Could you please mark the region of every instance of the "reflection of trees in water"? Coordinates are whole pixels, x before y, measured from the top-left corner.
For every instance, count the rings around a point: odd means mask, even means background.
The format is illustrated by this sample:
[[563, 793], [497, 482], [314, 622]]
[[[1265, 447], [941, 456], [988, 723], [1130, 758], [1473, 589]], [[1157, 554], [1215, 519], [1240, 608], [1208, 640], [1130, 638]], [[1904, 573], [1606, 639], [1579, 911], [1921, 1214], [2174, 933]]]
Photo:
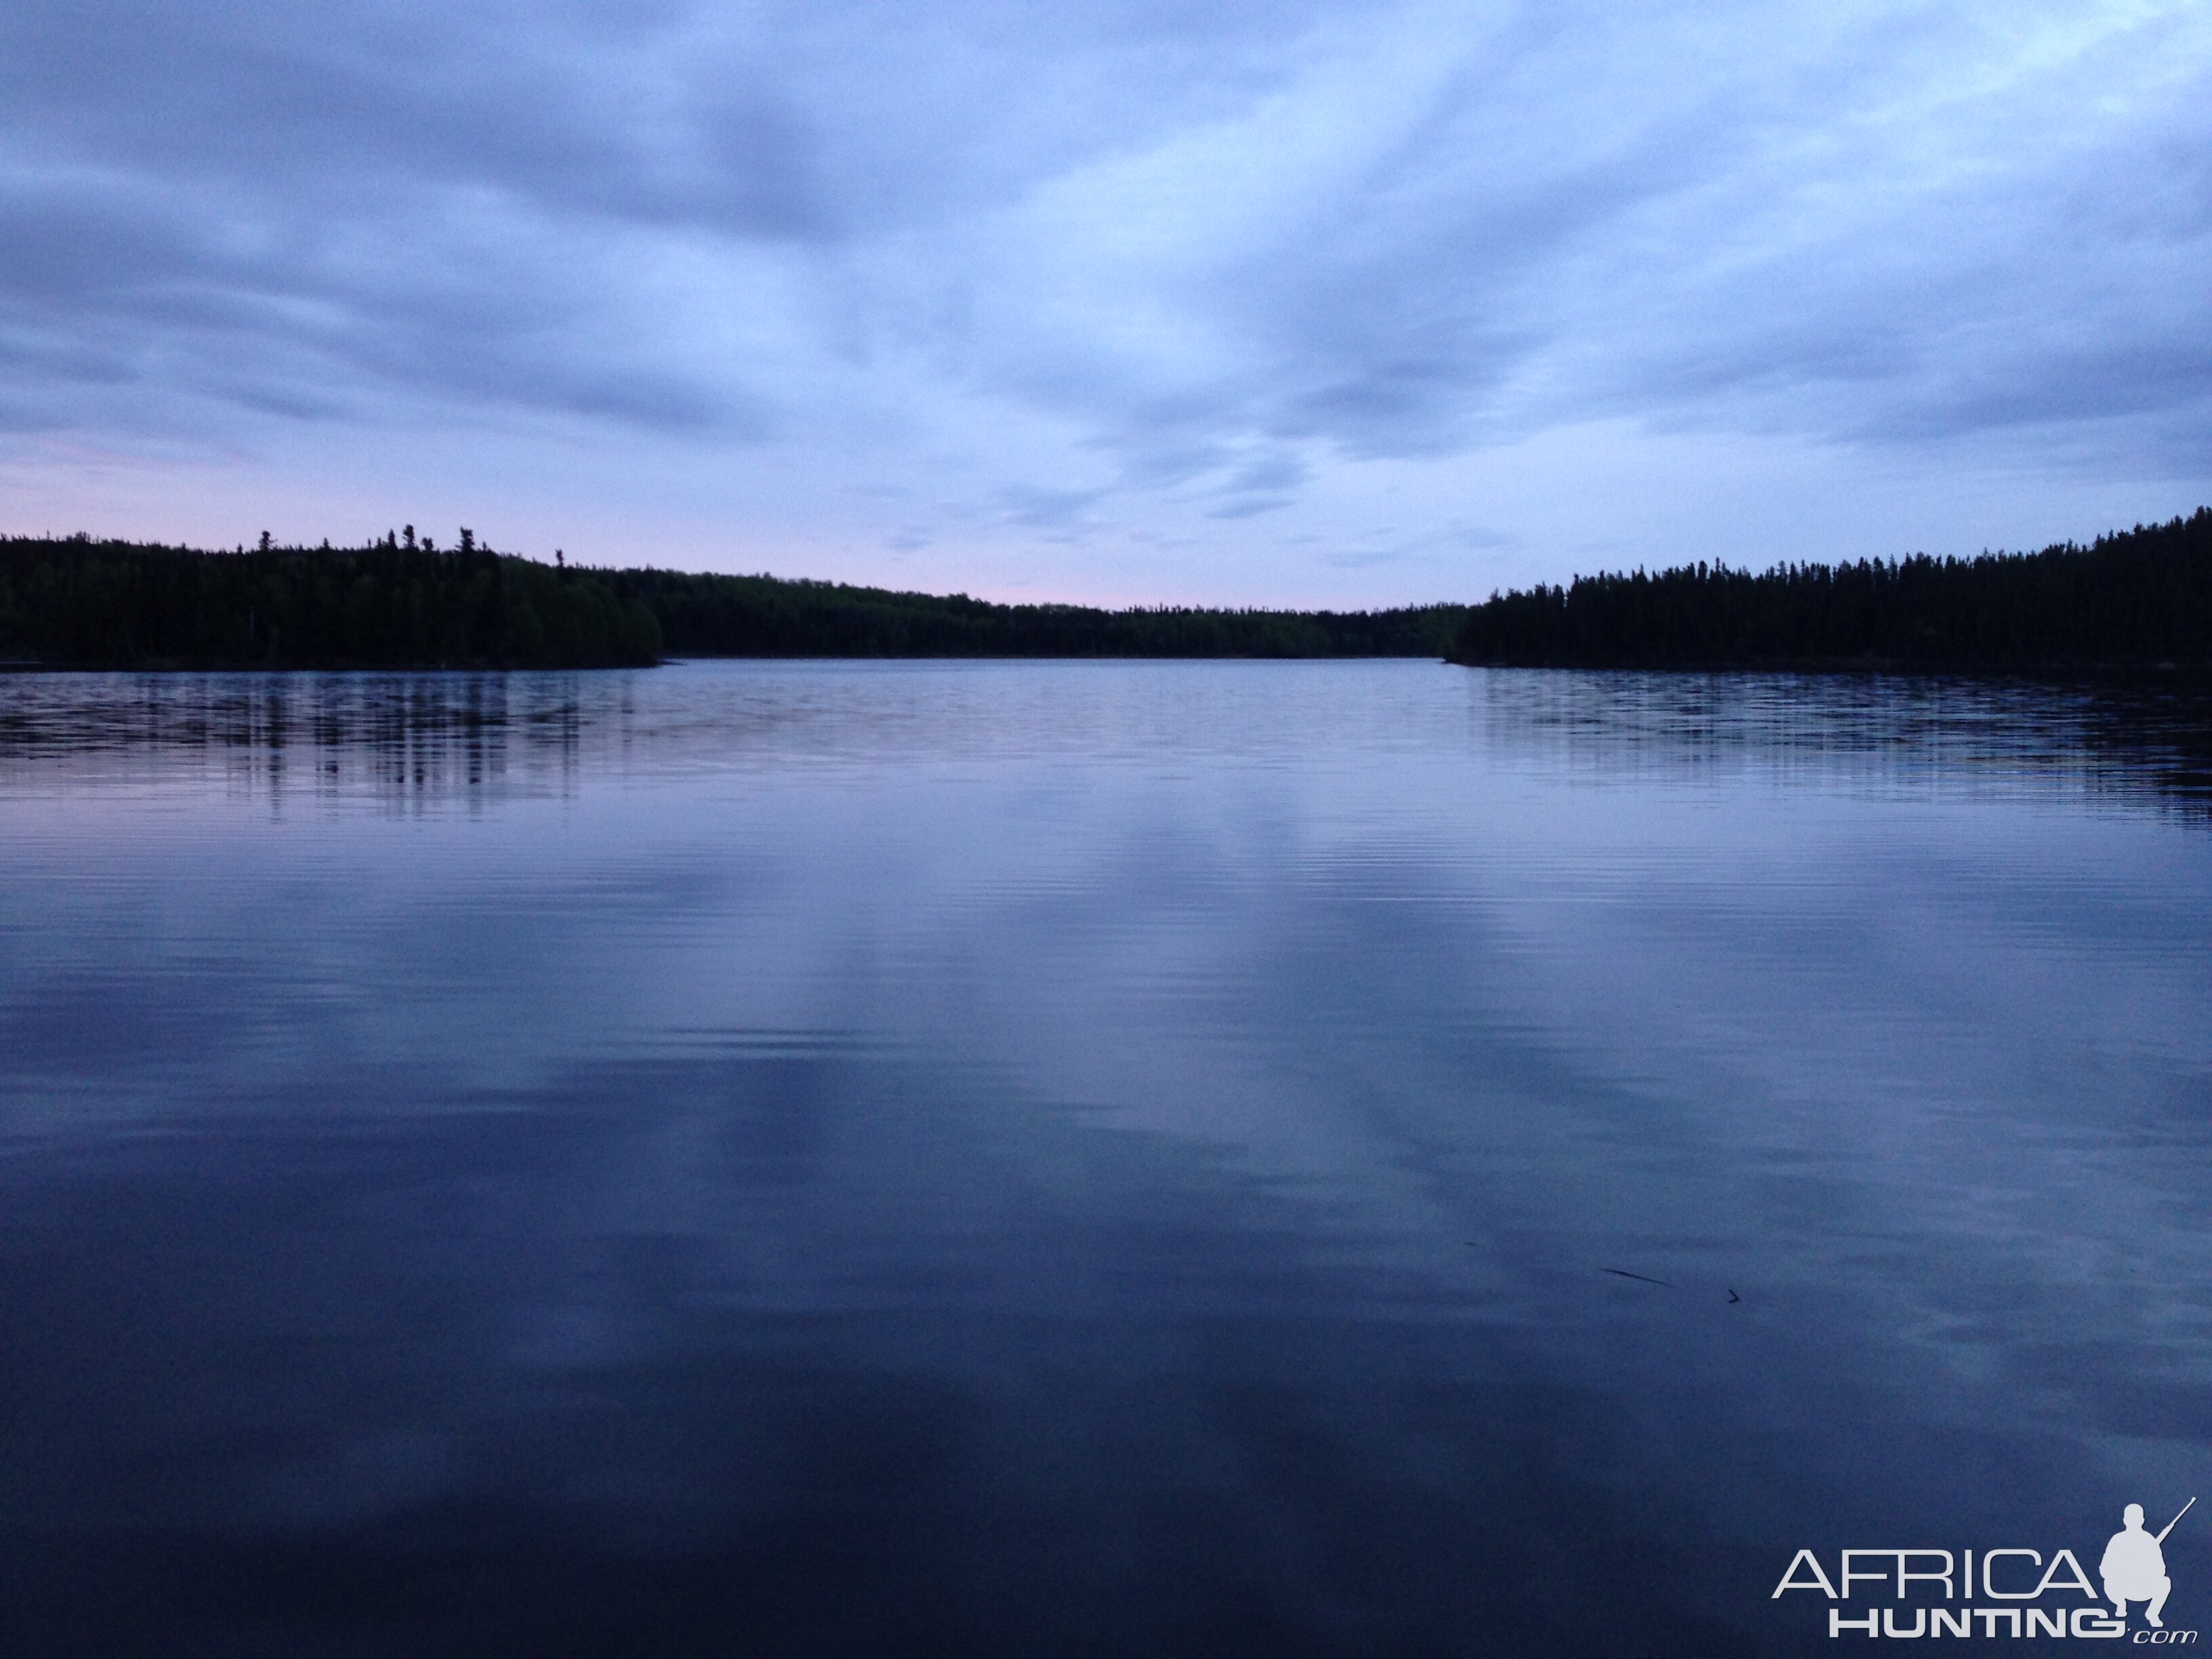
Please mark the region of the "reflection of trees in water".
[[365, 793], [396, 801], [493, 793], [549, 793], [569, 789], [589, 749], [624, 747], [629, 708], [626, 677], [550, 672], [505, 673], [48, 674], [11, 676], [0, 684], [0, 768], [57, 769], [68, 777], [155, 778], [218, 769], [227, 781], [275, 793]]
[[[1037, 745], [1067, 752], [1173, 741], [1149, 702], [1127, 723], [1085, 724], [1048, 680], [1024, 679], [1018, 698], [964, 674], [917, 682], [901, 672], [684, 680], [665, 670], [647, 679], [626, 672], [19, 674], [0, 676], [0, 778], [18, 787], [40, 775], [58, 781], [155, 781], [187, 775], [252, 790], [371, 797], [392, 802], [568, 793], [588, 769], [636, 764], [781, 769], [804, 763], [867, 771], [927, 751], [952, 758]], [[2202, 685], [2076, 684], [1893, 676], [1460, 669], [1476, 691], [1490, 751], [1626, 781], [1731, 769], [1887, 790], [2046, 787], [2153, 802], [2197, 817], [2212, 817], [2212, 689]], [[1200, 706], [1218, 709], [1225, 685], [1211, 679]]]
[[2039, 782], [2095, 794], [2136, 797], [2196, 817], [2212, 817], [2212, 688], [2196, 684], [2051, 683], [1866, 675], [1543, 670], [1479, 670], [1488, 739], [1495, 751], [1565, 758], [1577, 768], [1621, 777], [1692, 774], [1713, 768], [1756, 768], [1814, 779], [1904, 789], [1916, 785]]

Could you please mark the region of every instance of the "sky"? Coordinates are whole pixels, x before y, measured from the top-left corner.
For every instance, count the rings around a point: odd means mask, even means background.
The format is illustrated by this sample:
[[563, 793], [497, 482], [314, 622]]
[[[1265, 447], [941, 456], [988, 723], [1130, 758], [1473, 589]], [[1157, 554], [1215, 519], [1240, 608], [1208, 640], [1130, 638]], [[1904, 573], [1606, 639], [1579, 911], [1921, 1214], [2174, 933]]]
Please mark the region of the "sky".
[[2212, 503], [2212, 8], [2200, 3], [1395, 3], [1389, 0], [872, 0], [744, 4], [592, 0], [10, 0], [0, 11], [0, 533], [91, 532], [167, 541], [356, 543], [405, 523], [543, 557], [807, 576], [1012, 599], [1365, 606], [1456, 599], [1599, 569], [2033, 548]]

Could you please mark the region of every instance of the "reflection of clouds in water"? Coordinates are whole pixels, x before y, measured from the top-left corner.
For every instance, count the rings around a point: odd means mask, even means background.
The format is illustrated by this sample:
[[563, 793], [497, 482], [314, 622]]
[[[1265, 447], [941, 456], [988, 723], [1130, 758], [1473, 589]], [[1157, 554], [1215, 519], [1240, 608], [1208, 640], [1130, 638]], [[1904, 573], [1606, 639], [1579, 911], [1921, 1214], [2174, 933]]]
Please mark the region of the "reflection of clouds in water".
[[[2185, 1291], [2212, 1272], [2195, 1203], [2212, 1047], [2197, 984], [2212, 901], [2201, 833], [2155, 811], [2085, 810], [2074, 789], [1892, 787], [1895, 754], [2038, 753], [2019, 692], [1936, 688], [1933, 713], [1704, 684], [1468, 674], [1429, 665], [746, 665], [503, 682], [508, 779], [545, 757], [572, 789], [424, 788], [422, 812], [266, 812], [260, 791], [220, 788], [191, 680], [162, 681], [91, 769], [31, 743], [9, 749], [0, 993], [0, 1310], [17, 1387], [0, 1480], [38, 1538], [94, 1536], [112, 1575], [137, 1559], [115, 1534], [168, 1529], [214, 1577], [430, 1548], [521, 1603], [589, 1581], [628, 1607], [652, 1597], [644, 1561], [712, 1560], [662, 1603], [774, 1634], [759, 1587], [781, 1583], [794, 1630], [837, 1617], [830, 1586], [935, 1582], [1127, 1632], [1131, 1650], [1184, 1646], [1175, 1599], [1271, 1615], [1272, 1650], [1381, 1629], [1446, 1646], [1479, 1619], [1534, 1647], [1601, 1612], [1665, 1653], [1734, 1561], [1751, 1589], [1720, 1609], [1740, 1630], [1772, 1586], [1771, 1537], [1965, 1536], [1990, 1502], [2022, 1528], [2202, 1423], [2207, 1337]], [[321, 681], [346, 775], [370, 782], [379, 744], [461, 741], [466, 676]], [[1703, 1573], [1659, 1570], [1612, 1609], [1546, 1599], [1545, 1562], [1593, 1550], [1656, 1560], [1703, 1528], [1718, 1537]]]

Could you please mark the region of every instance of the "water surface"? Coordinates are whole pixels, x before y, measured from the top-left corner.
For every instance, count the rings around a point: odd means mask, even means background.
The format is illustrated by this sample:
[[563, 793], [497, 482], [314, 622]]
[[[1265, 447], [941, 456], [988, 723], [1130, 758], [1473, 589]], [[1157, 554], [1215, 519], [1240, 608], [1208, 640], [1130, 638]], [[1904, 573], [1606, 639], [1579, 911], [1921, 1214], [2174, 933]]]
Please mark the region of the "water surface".
[[[19, 1654], [1764, 1654], [1826, 1650], [1826, 1602], [1770, 1595], [1798, 1547], [2066, 1545], [2090, 1564], [2130, 1500], [2162, 1518], [2211, 1483], [2212, 861], [2202, 708], [2166, 696], [1942, 681], [1511, 673], [1409, 663], [701, 663], [629, 675], [14, 676], [0, 684], [0, 1646]], [[2212, 1533], [2192, 1515], [2167, 1541], [2174, 1625], [2212, 1623]]]

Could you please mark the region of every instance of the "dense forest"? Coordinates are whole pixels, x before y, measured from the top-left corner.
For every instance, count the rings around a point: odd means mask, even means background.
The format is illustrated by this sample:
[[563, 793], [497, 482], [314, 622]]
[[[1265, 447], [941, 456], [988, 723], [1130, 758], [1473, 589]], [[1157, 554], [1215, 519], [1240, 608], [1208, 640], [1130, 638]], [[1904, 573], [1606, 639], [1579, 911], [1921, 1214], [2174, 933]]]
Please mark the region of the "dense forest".
[[1368, 613], [1139, 609], [1115, 611], [1056, 605], [1013, 606], [806, 580], [553, 566], [492, 551], [464, 529], [457, 546], [441, 550], [409, 528], [362, 549], [270, 547], [217, 552], [70, 538], [0, 540], [0, 662], [58, 666], [605, 666], [655, 663], [665, 653], [699, 656], [1442, 656], [1467, 609], [1444, 605]]
[[2086, 548], [2069, 543], [2030, 554], [1778, 565], [1759, 574], [1700, 563], [1656, 573], [1607, 574], [1498, 595], [1470, 610], [1449, 654], [1453, 661], [1492, 665], [1678, 667], [1840, 666], [2038, 672], [2166, 667], [2212, 670], [2212, 507], [2185, 518], [2104, 536]]
[[1000, 605], [958, 595], [940, 597], [763, 576], [711, 576], [648, 569], [615, 574], [618, 591], [641, 599], [659, 622], [671, 653], [703, 656], [1331, 657], [1442, 656], [1454, 639], [1467, 607], [1444, 605], [1374, 612], [1309, 612], [1168, 607], [1107, 611], [1069, 605]]
[[2212, 507], [2189, 517], [2030, 554], [1778, 565], [1760, 574], [1702, 563], [1662, 571], [1605, 574], [1496, 596], [1475, 608], [1443, 605], [1372, 612], [1014, 605], [805, 580], [545, 564], [489, 550], [466, 530], [446, 550], [408, 530], [361, 548], [243, 547], [226, 553], [70, 538], [0, 539], [0, 664], [64, 666], [616, 666], [680, 656], [1165, 657], [1448, 656], [1468, 664], [1662, 667], [1844, 666], [2032, 672], [2164, 666], [2212, 671]]
[[459, 546], [444, 551], [416, 539], [410, 528], [406, 537], [355, 550], [270, 548], [228, 553], [71, 538], [0, 540], [0, 659], [77, 666], [328, 666], [481, 665], [607, 666], [655, 663], [663, 650], [659, 626], [644, 605], [598, 574], [562, 569], [491, 552], [465, 532]]

